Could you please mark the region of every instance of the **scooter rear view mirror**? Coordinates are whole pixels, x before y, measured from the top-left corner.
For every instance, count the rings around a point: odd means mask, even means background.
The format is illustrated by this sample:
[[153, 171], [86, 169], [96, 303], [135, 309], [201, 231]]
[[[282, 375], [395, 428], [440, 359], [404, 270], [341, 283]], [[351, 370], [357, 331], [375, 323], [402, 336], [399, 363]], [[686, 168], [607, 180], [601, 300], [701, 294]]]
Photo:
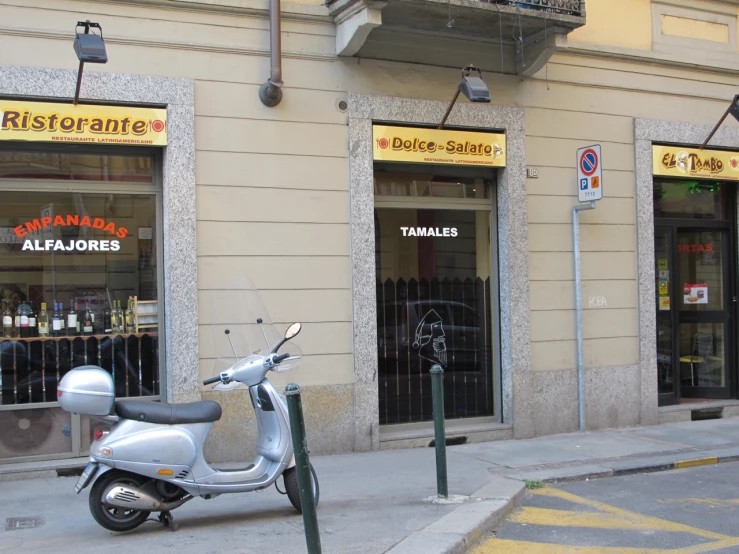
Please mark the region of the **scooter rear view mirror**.
[[298, 335], [301, 330], [302, 327], [301, 323], [293, 323], [287, 330], [285, 334], [285, 340], [289, 340], [293, 338]]

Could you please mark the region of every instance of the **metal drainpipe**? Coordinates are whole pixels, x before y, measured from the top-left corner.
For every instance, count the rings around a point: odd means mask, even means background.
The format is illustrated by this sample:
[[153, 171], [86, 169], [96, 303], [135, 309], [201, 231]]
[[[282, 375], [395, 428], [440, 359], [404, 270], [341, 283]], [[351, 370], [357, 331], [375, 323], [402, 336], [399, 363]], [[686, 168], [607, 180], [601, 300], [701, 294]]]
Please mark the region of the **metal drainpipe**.
[[262, 85], [259, 90], [259, 97], [263, 104], [269, 107], [275, 107], [281, 102], [282, 96], [282, 92], [281, 88], [283, 84], [282, 77], [281, 52], [280, 0], [270, 0], [270, 60], [271, 64], [270, 77], [267, 82]]

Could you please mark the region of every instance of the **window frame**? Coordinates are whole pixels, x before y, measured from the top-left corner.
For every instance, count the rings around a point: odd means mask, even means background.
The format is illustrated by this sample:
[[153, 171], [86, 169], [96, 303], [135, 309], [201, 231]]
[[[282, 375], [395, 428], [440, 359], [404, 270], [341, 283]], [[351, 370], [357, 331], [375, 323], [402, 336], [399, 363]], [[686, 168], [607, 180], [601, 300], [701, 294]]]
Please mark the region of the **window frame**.
[[[492, 358], [493, 386], [493, 406], [492, 415], [449, 420], [453, 426], [466, 426], [479, 424], [502, 423], [503, 412], [502, 407], [501, 321], [500, 282], [500, 268], [498, 236], [497, 170], [494, 174], [487, 170], [474, 168], [474, 173], [465, 167], [464, 176], [481, 178], [488, 189], [488, 198], [475, 199], [377, 195], [373, 193], [374, 202], [373, 210], [383, 209], [448, 210], [485, 211], [490, 213], [490, 236], [491, 252], [490, 285], [491, 313], [490, 330], [494, 350]], [[400, 433], [416, 431], [432, 426], [433, 422], [421, 422], [386, 424], [380, 425], [380, 429]], [[450, 176], [456, 168], [430, 166], [424, 170], [435, 173], [438, 168], [441, 175]], [[407, 164], [399, 164], [391, 169], [400, 173], [409, 172], [414, 169]], [[375, 170], [380, 168], [387, 170], [384, 165], [376, 164]]]
[[[159, 346], [158, 351], [159, 395], [140, 397], [141, 400], [160, 401], [165, 399], [168, 385], [166, 368], [167, 358], [167, 342], [165, 322], [164, 281], [163, 190], [163, 149], [119, 146], [61, 145], [45, 143], [0, 143], [0, 151], [19, 151], [86, 154], [91, 155], [123, 155], [152, 157], [152, 183], [116, 181], [63, 180], [0, 178], [0, 193], [25, 192], [85, 193], [100, 194], [143, 194], [155, 196], [156, 247], [157, 310], [159, 317]], [[80, 416], [72, 413], [73, 452], [58, 456], [63, 457], [85, 455], [80, 450], [81, 441], [80, 432]], [[58, 402], [0, 405], [0, 411], [61, 407]], [[22, 456], [12, 461], [23, 461]]]

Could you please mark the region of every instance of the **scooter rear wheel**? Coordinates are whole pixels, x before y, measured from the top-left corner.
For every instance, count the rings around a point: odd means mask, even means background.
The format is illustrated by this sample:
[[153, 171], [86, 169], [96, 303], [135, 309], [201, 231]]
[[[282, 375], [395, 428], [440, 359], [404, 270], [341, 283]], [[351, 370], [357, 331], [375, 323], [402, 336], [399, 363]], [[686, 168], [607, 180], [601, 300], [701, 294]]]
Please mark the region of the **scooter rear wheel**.
[[[294, 508], [300, 513], [302, 513], [302, 508], [296, 470], [295, 467], [287, 469], [283, 474], [284, 483], [287, 495]], [[312, 476], [315, 505], [317, 506], [319, 502], [320, 491], [317, 476], [312, 464], [310, 464], [310, 468]]]
[[143, 523], [150, 516], [150, 511], [130, 510], [105, 505], [103, 501], [107, 490], [113, 485], [126, 485], [138, 487], [145, 483], [146, 478], [130, 473], [118, 470], [111, 470], [96, 480], [91, 489], [89, 497], [89, 505], [92, 516], [99, 525], [111, 531], [120, 532], [130, 531]]

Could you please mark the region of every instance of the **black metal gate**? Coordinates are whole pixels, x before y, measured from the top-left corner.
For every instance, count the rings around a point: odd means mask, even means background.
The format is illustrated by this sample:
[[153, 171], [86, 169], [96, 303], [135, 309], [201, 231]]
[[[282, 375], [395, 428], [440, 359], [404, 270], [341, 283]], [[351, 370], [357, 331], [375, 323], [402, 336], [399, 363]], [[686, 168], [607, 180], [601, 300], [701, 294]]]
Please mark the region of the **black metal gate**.
[[430, 280], [387, 280], [377, 282], [377, 296], [380, 424], [389, 424], [427, 421], [433, 419], [432, 410], [431, 383], [429, 370], [436, 362], [444, 367], [445, 418], [462, 418], [492, 415], [493, 411], [492, 330], [490, 279], [435, 279]]

